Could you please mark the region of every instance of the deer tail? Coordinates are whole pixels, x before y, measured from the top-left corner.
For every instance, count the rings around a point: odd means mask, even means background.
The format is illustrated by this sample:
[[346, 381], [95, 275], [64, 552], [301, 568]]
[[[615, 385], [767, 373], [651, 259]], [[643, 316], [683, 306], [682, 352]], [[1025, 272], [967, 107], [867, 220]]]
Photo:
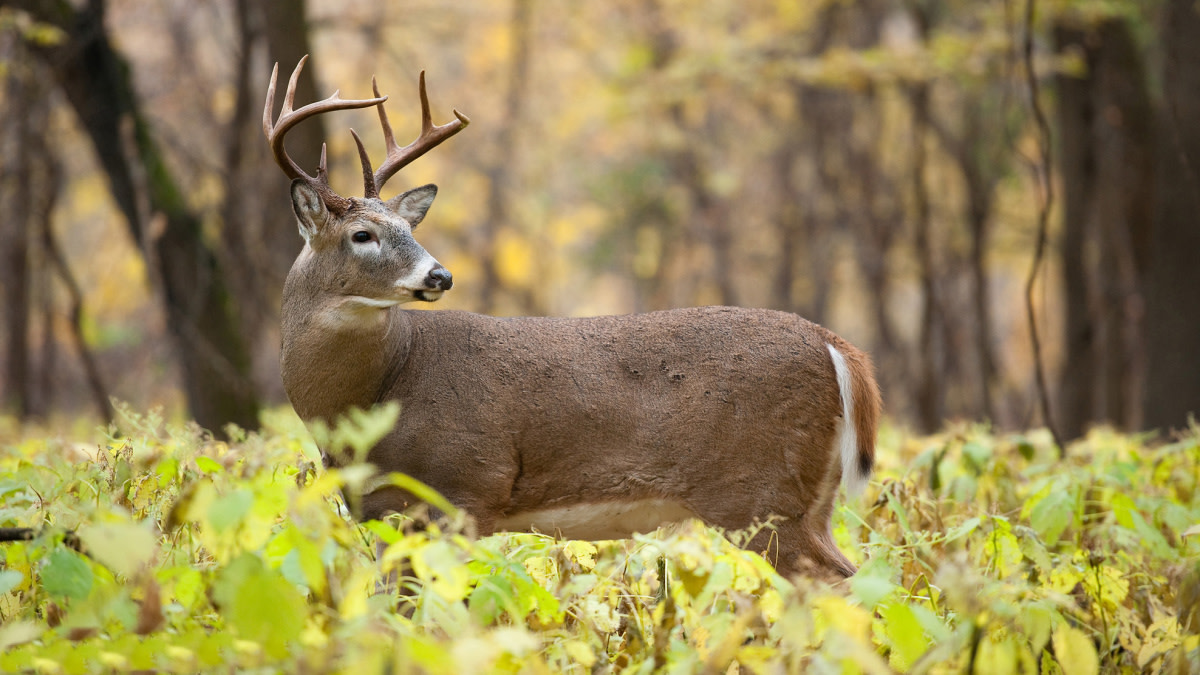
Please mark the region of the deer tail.
[[855, 495], [861, 491], [871, 474], [874, 463], [876, 432], [880, 416], [881, 402], [878, 386], [872, 372], [869, 356], [843, 342], [841, 350], [832, 344], [827, 344], [833, 363], [840, 393], [842, 412], [835, 448], [840, 456], [842, 468], [842, 482], [846, 485], [848, 494]]

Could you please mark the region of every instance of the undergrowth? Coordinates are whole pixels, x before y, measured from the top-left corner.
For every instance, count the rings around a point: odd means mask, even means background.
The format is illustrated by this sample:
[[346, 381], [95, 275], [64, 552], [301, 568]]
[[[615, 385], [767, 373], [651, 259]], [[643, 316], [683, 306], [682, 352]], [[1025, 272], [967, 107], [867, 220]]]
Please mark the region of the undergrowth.
[[[324, 471], [310, 435], [288, 410], [266, 416], [264, 430], [225, 442], [124, 409], [120, 425], [79, 439], [0, 422], [0, 527], [32, 527], [40, 534], [32, 540], [0, 544], [0, 671], [59, 673], [153, 671], [474, 673], [503, 672], [751, 673], [904, 672], [1003, 673], [1200, 672], [1200, 428], [1165, 443], [1100, 430], [1070, 448], [1061, 462], [1045, 433], [995, 435], [980, 427], [961, 426], [921, 439], [885, 429], [878, 453], [880, 468], [863, 498], [847, 502], [835, 514], [835, 539], [861, 572], [836, 587], [779, 577], [762, 558], [695, 522], [626, 541], [589, 543], [523, 533], [471, 539], [461, 518], [421, 531], [399, 521], [356, 524], [340, 503], [341, 489], [355, 491], [368, 477], [364, 466]], [[361, 454], [389, 425], [397, 411], [383, 410], [316, 433]], [[384, 583], [393, 569], [403, 573], [404, 598]]]

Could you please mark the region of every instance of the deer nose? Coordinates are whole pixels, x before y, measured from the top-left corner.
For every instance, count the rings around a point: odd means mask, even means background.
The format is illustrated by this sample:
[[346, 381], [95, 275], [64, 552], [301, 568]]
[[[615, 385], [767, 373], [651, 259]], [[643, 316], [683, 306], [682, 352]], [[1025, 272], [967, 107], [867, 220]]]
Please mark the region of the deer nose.
[[449, 270], [439, 265], [431, 270], [424, 284], [429, 288], [443, 291], [450, 290], [453, 284], [452, 274]]

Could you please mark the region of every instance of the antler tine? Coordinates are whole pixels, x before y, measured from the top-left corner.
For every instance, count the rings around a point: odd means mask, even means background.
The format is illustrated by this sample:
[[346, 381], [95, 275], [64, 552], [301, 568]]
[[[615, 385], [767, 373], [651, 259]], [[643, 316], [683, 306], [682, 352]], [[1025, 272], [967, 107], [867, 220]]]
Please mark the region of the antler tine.
[[303, 179], [318, 190], [328, 206], [344, 207], [348, 202], [329, 187], [326, 166], [326, 153], [323, 145], [321, 161], [316, 178], [303, 171], [287, 154], [284, 145], [284, 137], [289, 130], [309, 117], [337, 110], [362, 108], [382, 104], [388, 97], [383, 96], [367, 99], [341, 99], [340, 91], [335, 91], [330, 97], [304, 106], [297, 110], [293, 108], [297, 81], [309, 56], [305, 55], [299, 61], [290, 78], [279, 118], [273, 120], [272, 109], [274, 104], [278, 74], [278, 62], [273, 69], [264, 109], [263, 129], [276, 162], [288, 177], [294, 179]]
[[363, 143], [353, 128], [350, 131], [355, 141], [358, 151], [363, 174], [364, 186], [364, 198], [378, 198], [379, 194], [374, 181], [370, 159]]
[[[377, 105], [378, 111], [387, 149], [387, 156], [384, 162], [374, 174], [373, 180], [368, 181], [364, 176], [365, 191], [377, 195], [387, 180], [402, 168], [466, 127], [471, 120], [457, 110], [452, 110], [456, 119], [443, 125], [437, 126], [433, 125], [425, 82], [425, 72], [422, 71], [419, 78], [419, 91], [422, 108], [422, 131], [416, 140], [401, 149], [396, 142], [382, 102]], [[373, 78], [373, 91], [376, 97], [381, 96]]]

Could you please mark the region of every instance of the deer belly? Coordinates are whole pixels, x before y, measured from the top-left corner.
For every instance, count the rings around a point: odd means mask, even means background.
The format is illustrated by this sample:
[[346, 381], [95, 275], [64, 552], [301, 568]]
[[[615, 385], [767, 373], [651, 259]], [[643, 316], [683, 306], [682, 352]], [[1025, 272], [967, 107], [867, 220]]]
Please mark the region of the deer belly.
[[495, 525], [497, 531], [535, 531], [569, 539], [590, 540], [624, 539], [635, 533], [649, 533], [662, 526], [692, 518], [697, 516], [679, 502], [666, 499], [642, 499], [630, 501], [611, 501], [596, 503], [585, 503], [514, 513], [498, 519]]

